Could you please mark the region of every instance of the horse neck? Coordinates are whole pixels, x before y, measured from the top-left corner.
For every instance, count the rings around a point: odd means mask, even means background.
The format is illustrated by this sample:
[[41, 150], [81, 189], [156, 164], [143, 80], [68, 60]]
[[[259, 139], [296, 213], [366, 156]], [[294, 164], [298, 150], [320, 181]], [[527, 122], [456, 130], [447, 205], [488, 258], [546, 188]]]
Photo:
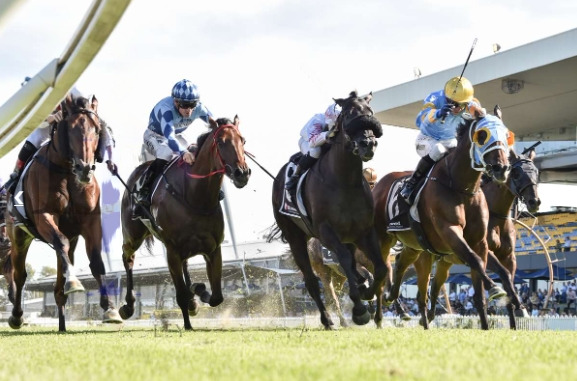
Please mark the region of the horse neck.
[[511, 191], [508, 185], [510, 180], [509, 180], [506, 185], [497, 184], [495, 181], [491, 181], [482, 187], [483, 192], [487, 201], [490, 213], [500, 216], [508, 216], [516, 196]]
[[[470, 192], [474, 192], [478, 190], [480, 186], [481, 172], [474, 170], [471, 166], [470, 154], [469, 153], [471, 142], [460, 142], [454, 150], [446, 157], [447, 165], [447, 171], [451, 181], [452, 187], [456, 190]], [[462, 139], [469, 139], [466, 137], [462, 137]]]
[[186, 176], [185, 185], [185, 198], [189, 201], [198, 204], [202, 201], [208, 202], [212, 204], [212, 198], [218, 203], [218, 192], [222, 184], [223, 178], [223, 173], [218, 171], [222, 169], [222, 165], [216, 152], [213, 152], [212, 143], [212, 139], [208, 138], [197, 153], [196, 159], [189, 175]]
[[362, 160], [357, 156], [348, 151], [345, 146], [346, 144], [344, 134], [341, 133], [333, 143], [328, 151], [319, 160], [320, 164], [321, 174], [323, 177], [332, 176], [332, 182], [348, 186], [362, 183]]

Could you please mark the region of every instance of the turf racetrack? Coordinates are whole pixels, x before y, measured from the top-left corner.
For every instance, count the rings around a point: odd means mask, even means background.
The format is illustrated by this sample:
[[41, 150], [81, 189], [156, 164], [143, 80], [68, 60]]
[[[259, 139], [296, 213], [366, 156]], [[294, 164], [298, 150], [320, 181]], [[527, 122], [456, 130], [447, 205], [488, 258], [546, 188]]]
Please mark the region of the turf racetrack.
[[0, 328], [0, 380], [118, 380], [231, 380], [442, 380], [573, 380], [577, 379], [577, 333], [573, 331], [525, 331], [462, 329], [432, 329], [426, 332], [419, 328], [386, 328], [379, 331], [373, 327], [361, 327], [328, 331], [318, 329], [300, 328], [259, 330], [255, 329], [198, 329], [186, 332], [172, 325], [167, 329], [112, 326], [69, 328], [67, 333], [59, 334], [54, 327], [46, 328], [24, 327], [16, 332], [3, 324]]

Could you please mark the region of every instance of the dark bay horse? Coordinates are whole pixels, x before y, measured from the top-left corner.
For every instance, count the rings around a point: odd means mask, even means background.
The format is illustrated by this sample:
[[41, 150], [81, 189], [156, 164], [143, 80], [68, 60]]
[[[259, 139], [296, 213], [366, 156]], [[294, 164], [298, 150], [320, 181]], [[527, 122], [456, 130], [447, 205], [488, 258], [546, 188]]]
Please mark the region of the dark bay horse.
[[[488, 329], [488, 325], [483, 288], [488, 288], [491, 297], [500, 296], [504, 293], [486, 274], [485, 269], [488, 253], [488, 246], [486, 237], [489, 214], [485, 197], [480, 189], [482, 171], [502, 184], [506, 179], [510, 168], [507, 153], [508, 147], [506, 137], [507, 129], [498, 118], [489, 115], [480, 119], [467, 120], [458, 128], [457, 135], [458, 145], [436, 164], [428, 176], [428, 180], [421, 192], [416, 206], [424, 235], [438, 255], [454, 254], [471, 268], [475, 293], [474, 302], [479, 312], [482, 329]], [[404, 246], [396, 261], [393, 285], [387, 301], [392, 302], [398, 298], [402, 277], [409, 265], [414, 263], [424, 249], [414, 230], [396, 231], [387, 231], [389, 217], [386, 211], [389, 200], [389, 192], [395, 180], [409, 175], [411, 172], [394, 172], [387, 175], [380, 180], [373, 191], [375, 203], [375, 225], [381, 245], [382, 254], [390, 268], [389, 251], [398, 239]], [[417, 298], [424, 325], [428, 329], [426, 314], [427, 294], [420, 293]], [[423, 266], [432, 267], [432, 255], [424, 255]], [[427, 288], [430, 280], [419, 278], [419, 287]], [[382, 314], [382, 308], [378, 305], [376, 314]]]
[[118, 323], [123, 322], [107, 293], [104, 281], [105, 269], [101, 255], [102, 235], [100, 205], [100, 187], [94, 175], [96, 157], [102, 143], [100, 122], [97, 112], [98, 101], [93, 96], [91, 101], [81, 97], [73, 99], [69, 96], [62, 103], [63, 119], [57, 126], [49, 143], [41, 148], [33, 159], [22, 179], [22, 192], [17, 191], [16, 198], [8, 198], [15, 203], [8, 208], [8, 213], [19, 206], [19, 200], [23, 199], [25, 214], [31, 222], [30, 226], [18, 224], [12, 216], [7, 216], [7, 232], [13, 246], [4, 266], [4, 272], [9, 280], [9, 296], [14, 305], [9, 321], [10, 328], [17, 329], [23, 325], [21, 297], [27, 275], [25, 268], [27, 252], [33, 239], [38, 238], [46, 242], [55, 250], [57, 257], [57, 275], [54, 293], [59, 319], [59, 331], [65, 331], [64, 307], [69, 293], [85, 291], [75, 274], [74, 263], [74, 253], [79, 236], [83, 236], [92, 274], [98, 283], [101, 296], [99, 305], [104, 309], [103, 323]]
[[[510, 286], [517, 267], [515, 252], [516, 237], [515, 216], [511, 216], [514, 203], [519, 200], [525, 204], [529, 212], [536, 213], [541, 203], [537, 189], [539, 172], [534, 162], [535, 151], [531, 150], [528, 155], [518, 155], [512, 149], [508, 157], [512, 168], [506, 183], [502, 184], [488, 179], [482, 183], [482, 187], [489, 209], [488, 233], [487, 238], [490, 252], [488, 258], [487, 267], [499, 276], [508, 294], [507, 308], [511, 329], [516, 329], [515, 311], [519, 312], [520, 316], [528, 317], [526, 310], [522, 305], [515, 288]], [[432, 280], [430, 289], [431, 305], [434, 306], [438, 297], [440, 288], [445, 282], [449, 275], [450, 268], [457, 258], [451, 255], [442, 258], [437, 262], [435, 276]], [[435, 310], [431, 309], [428, 313], [428, 320], [432, 321], [435, 316]], [[422, 261], [422, 254], [416, 262]], [[429, 274], [418, 274], [425, 277]], [[419, 290], [419, 292], [426, 292], [426, 290]], [[423, 269], [427, 266], [418, 266]]]
[[[344, 285], [347, 279], [341, 267], [337, 263], [331, 264], [324, 263], [323, 254], [323, 250], [322, 245], [317, 238], [311, 238], [307, 244], [307, 248], [311, 265], [315, 273], [320, 279], [323, 286], [325, 298], [325, 302], [329, 303], [333, 307], [336, 314], [339, 319], [341, 327], [348, 327], [348, 323], [343, 314], [339, 300], [339, 297], [343, 291]], [[355, 252], [355, 257], [356, 269], [359, 275], [364, 279], [372, 283], [373, 279], [372, 271], [374, 265], [370, 261], [358, 248]]]
[[[367, 324], [370, 320], [370, 315], [361, 298], [370, 299], [376, 294], [379, 298], [383, 292], [386, 268], [380, 255], [378, 243], [373, 224], [374, 209], [370, 189], [362, 174], [362, 163], [372, 159], [377, 145], [376, 138], [382, 136], [382, 128], [369, 105], [372, 96], [360, 97], [353, 91], [348, 98], [334, 100], [342, 109], [335, 126], [336, 134], [331, 139], [329, 148], [312, 167], [302, 185], [303, 202], [307, 215], [306, 229], [298, 218], [280, 213], [284, 190], [286, 164], [279, 172], [273, 184], [272, 205], [278, 229], [268, 239], [281, 233], [283, 239], [289, 243], [293, 257], [303, 274], [306, 287], [319, 309], [323, 326], [329, 330], [334, 324], [322, 301], [318, 282], [312, 268], [307, 251], [308, 238], [317, 237], [324, 246], [335, 253], [341, 266], [345, 272], [349, 285], [349, 295], [354, 304], [352, 315], [354, 324]], [[375, 281], [372, 288], [362, 294], [358, 288], [357, 273], [355, 269], [354, 251], [356, 247], [362, 250], [375, 265]]]
[[[131, 198], [129, 190], [125, 191], [122, 202], [123, 261], [127, 276], [126, 304], [120, 308], [121, 318], [126, 319], [133, 315], [135, 301], [133, 271], [136, 250], [145, 242], [149, 250], [153, 241], [153, 235], [163, 243], [166, 249], [168, 267], [176, 290], [176, 299], [183, 315], [185, 330], [191, 330], [190, 316], [198, 314], [198, 305], [195, 299], [195, 294], [199, 296], [202, 302], [207, 303], [212, 307], [218, 306], [223, 300], [221, 284], [222, 266], [221, 244], [224, 238], [224, 222], [222, 209], [219, 200], [219, 192], [225, 175], [231, 179], [237, 188], [243, 188], [248, 182], [251, 172], [245, 160], [244, 145], [245, 141], [239, 130], [239, 120], [236, 116], [234, 122], [226, 118], [221, 118], [211, 125], [212, 130], [198, 137], [196, 160], [192, 166], [185, 163], [179, 158], [168, 166], [161, 178], [156, 181], [156, 189], [152, 196], [151, 213], [156, 222], [157, 230], [147, 228], [141, 220], [133, 220], [131, 214]], [[188, 270], [188, 258], [199, 254], [204, 257], [212, 294], [200, 283], [192, 284]], [[137, 167], [128, 180], [128, 189], [133, 189], [136, 181], [151, 162], [147, 162]]]

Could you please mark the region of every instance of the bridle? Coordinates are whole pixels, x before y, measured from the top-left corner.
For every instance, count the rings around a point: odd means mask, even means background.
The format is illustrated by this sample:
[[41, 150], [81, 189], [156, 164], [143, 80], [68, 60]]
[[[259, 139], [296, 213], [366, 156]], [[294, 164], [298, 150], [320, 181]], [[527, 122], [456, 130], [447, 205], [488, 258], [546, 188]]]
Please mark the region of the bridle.
[[197, 179], [207, 178], [215, 175], [223, 173], [228, 175], [232, 173], [232, 167], [226, 163], [221, 154], [218, 142], [217, 141], [217, 137], [222, 130], [229, 128], [231, 128], [237, 131], [243, 142], [244, 142], [244, 139], [240, 133], [235, 125], [228, 123], [229, 124], [224, 124], [216, 128], [212, 134], [213, 140], [210, 149], [211, 151], [215, 152], [221, 167], [220, 169], [217, 169], [206, 174], [202, 174], [186, 173], [188, 177], [192, 178]]

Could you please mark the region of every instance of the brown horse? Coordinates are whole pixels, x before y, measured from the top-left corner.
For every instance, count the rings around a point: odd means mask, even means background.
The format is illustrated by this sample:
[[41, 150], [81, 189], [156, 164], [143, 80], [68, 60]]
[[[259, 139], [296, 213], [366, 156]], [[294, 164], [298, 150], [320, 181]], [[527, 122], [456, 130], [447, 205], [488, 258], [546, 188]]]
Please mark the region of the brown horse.
[[[489, 214], [485, 198], [480, 188], [481, 172], [486, 173], [497, 181], [502, 182], [506, 180], [509, 170], [507, 153], [506, 128], [499, 119], [489, 115], [484, 118], [465, 121], [457, 130], [457, 146], [431, 169], [426, 183], [420, 193], [419, 200], [415, 208], [418, 212], [424, 236], [437, 254], [444, 255], [453, 253], [471, 268], [475, 295], [474, 301], [479, 313], [483, 329], [488, 329], [483, 287], [489, 289], [490, 297], [500, 296], [504, 293], [487, 275], [485, 271], [488, 249], [486, 236]], [[389, 200], [389, 192], [395, 180], [409, 175], [411, 172], [395, 172], [387, 175], [380, 180], [373, 191], [376, 212], [375, 224], [381, 245], [382, 254], [390, 268], [389, 255], [390, 248], [399, 240], [404, 244], [403, 251], [397, 256], [392, 290], [387, 300], [391, 302], [398, 298], [402, 276], [410, 264], [414, 263], [424, 249], [414, 230], [397, 231], [388, 231], [389, 216], [386, 211]], [[426, 313], [427, 293], [418, 293], [418, 302], [424, 325], [428, 329]], [[418, 281], [420, 289], [427, 288], [430, 279], [421, 277]], [[422, 265], [430, 268], [432, 264], [431, 255], [423, 255], [424, 259]], [[382, 320], [382, 310], [377, 299], [377, 313]]]
[[[332, 328], [333, 323], [322, 301], [318, 282], [312, 268], [307, 251], [307, 242], [310, 237], [317, 237], [325, 247], [335, 253], [341, 266], [346, 274], [349, 285], [349, 295], [354, 304], [352, 315], [354, 324], [367, 324], [371, 317], [361, 298], [370, 299], [375, 295], [382, 296], [386, 272], [386, 268], [380, 255], [378, 243], [373, 224], [374, 210], [370, 189], [362, 174], [362, 163], [373, 158], [377, 144], [376, 139], [382, 135], [382, 128], [369, 105], [372, 96], [360, 97], [353, 91], [348, 98], [334, 100], [342, 109], [335, 126], [336, 132], [330, 143], [330, 147], [313, 166], [301, 187], [306, 215], [304, 219], [288, 216], [280, 212], [284, 193], [286, 164], [279, 172], [273, 184], [272, 205], [278, 229], [269, 238], [274, 238], [280, 232], [282, 236], [289, 244], [295, 261], [303, 274], [306, 287], [319, 309], [323, 326], [328, 329]], [[359, 289], [355, 267], [354, 251], [356, 247], [366, 253], [375, 266], [375, 281], [373, 287], [362, 295]]]
[[[212, 130], [200, 136], [197, 140], [197, 153], [195, 162], [191, 167], [179, 158], [171, 163], [160, 178], [156, 182], [156, 189], [152, 196], [151, 213], [155, 220], [154, 226], [148, 227], [140, 220], [133, 220], [131, 216], [131, 193], [127, 190], [133, 188], [139, 177], [150, 163], [145, 163], [136, 168], [128, 180], [128, 187], [123, 196], [122, 205], [123, 261], [127, 276], [126, 304], [120, 308], [121, 318], [126, 319], [133, 315], [135, 301], [133, 275], [135, 252], [145, 240], [149, 250], [153, 241], [153, 236], [162, 241], [166, 249], [168, 266], [176, 291], [176, 299], [183, 315], [185, 329], [191, 330], [190, 316], [198, 314], [198, 307], [194, 294], [198, 295], [202, 301], [214, 307], [222, 303], [223, 299], [221, 284], [222, 266], [221, 244], [224, 238], [224, 222], [222, 209], [219, 200], [219, 192], [225, 175], [231, 179], [237, 188], [243, 188], [248, 182], [251, 172], [245, 161], [244, 140], [239, 130], [239, 119], [235, 116], [234, 123], [226, 118], [221, 118], [211, 125]], [[199, 254], [203, 255], [212, 293], [206, 290], [204, 284], [192, 284], [187, 266], [189, 258]]]
[[[521, 200], [526, 206], [529, 212], [533, 213], [537, 212], [541, 202], [538, 196], [537, 188], [539, 171], [533, 161], [536, 152], [532, 149], [527, 156], [523, 154], [518, 155], [511, 149], [509, 156], [509, 161], [512, 169], [505, 185], [488, 179], [481, 186], [489, 207], [488, 237], [489, 255], [487, 267], [499, 276], [508, 295], [507, 308], [511, 329], [516, 329], [515, 310], [522, 316], [529, 317], [511, 281], [516, 271], [516, 257], [514, 252], [516, 241], [516, 230], [514, 220], [517, 216], [511, 216], [511, 210], [516, 200]], [[436, 302], [440, 288], [445, 282], [449, 275], [450, 268], [457, 258], [453, 255], [442, 258], [437, 263], [435, 276], [432, 280], [430, 294], [432, 307]], [[428, 315], [428, 320], [432, 321], [435, 316], [435, 309], [430, 309]], [[426, 278], [428, 274], [417, 274]], [[416, 262], [422, 261], [422, 254]], [[427, 266], [417, 266], [422, 269]], [[419, 292], [426, 292], [426, 290], [419, 290]]]
[[[104, 311], [103, 322], [110, 323], [122, 322], [107, 293], [104, 281], [105, 268], [101, 255], [102, 235], [100, 205], [100, 189], [94, 174], [96, 156], [100, 149], [102, 131], [97, 113], [98, 102], [94, 96], [91, 101], [81, 97], [73, 100], [69, 95], [62, 104], [64, 120], [58, 124], [49, 144], [42, 147], [29, 165], [22, 179], [22, 193], [16, 188], [16, 197], [9, 196], [8, 214], [21, 206], [31, 224], [20, 224], [11, 216], [7, 218], [7, 230], [12, 246], [11, 252], [5, 263], [4, 271], [9, 282], [9, 296], [14, 305], [9, 321], [10, 328], [17, 329], [23, 325], [21, 300], [24, 284], [27, 276], [25, 266], [28, 249], [33, 239], [38, 238], [49, 244], [57, 254], [57, 276], [54, 294], [58, 308], [59, 331], [66, 331], [64, 308], [69, 293], [85, 291], [75, 274], [74, 263], [74, 253], [79, 236], [83, 236], [92, 274], [98, 283], [101, 296], [100, 305]], [[18, 203], [23, 198], [23, 206]]]

